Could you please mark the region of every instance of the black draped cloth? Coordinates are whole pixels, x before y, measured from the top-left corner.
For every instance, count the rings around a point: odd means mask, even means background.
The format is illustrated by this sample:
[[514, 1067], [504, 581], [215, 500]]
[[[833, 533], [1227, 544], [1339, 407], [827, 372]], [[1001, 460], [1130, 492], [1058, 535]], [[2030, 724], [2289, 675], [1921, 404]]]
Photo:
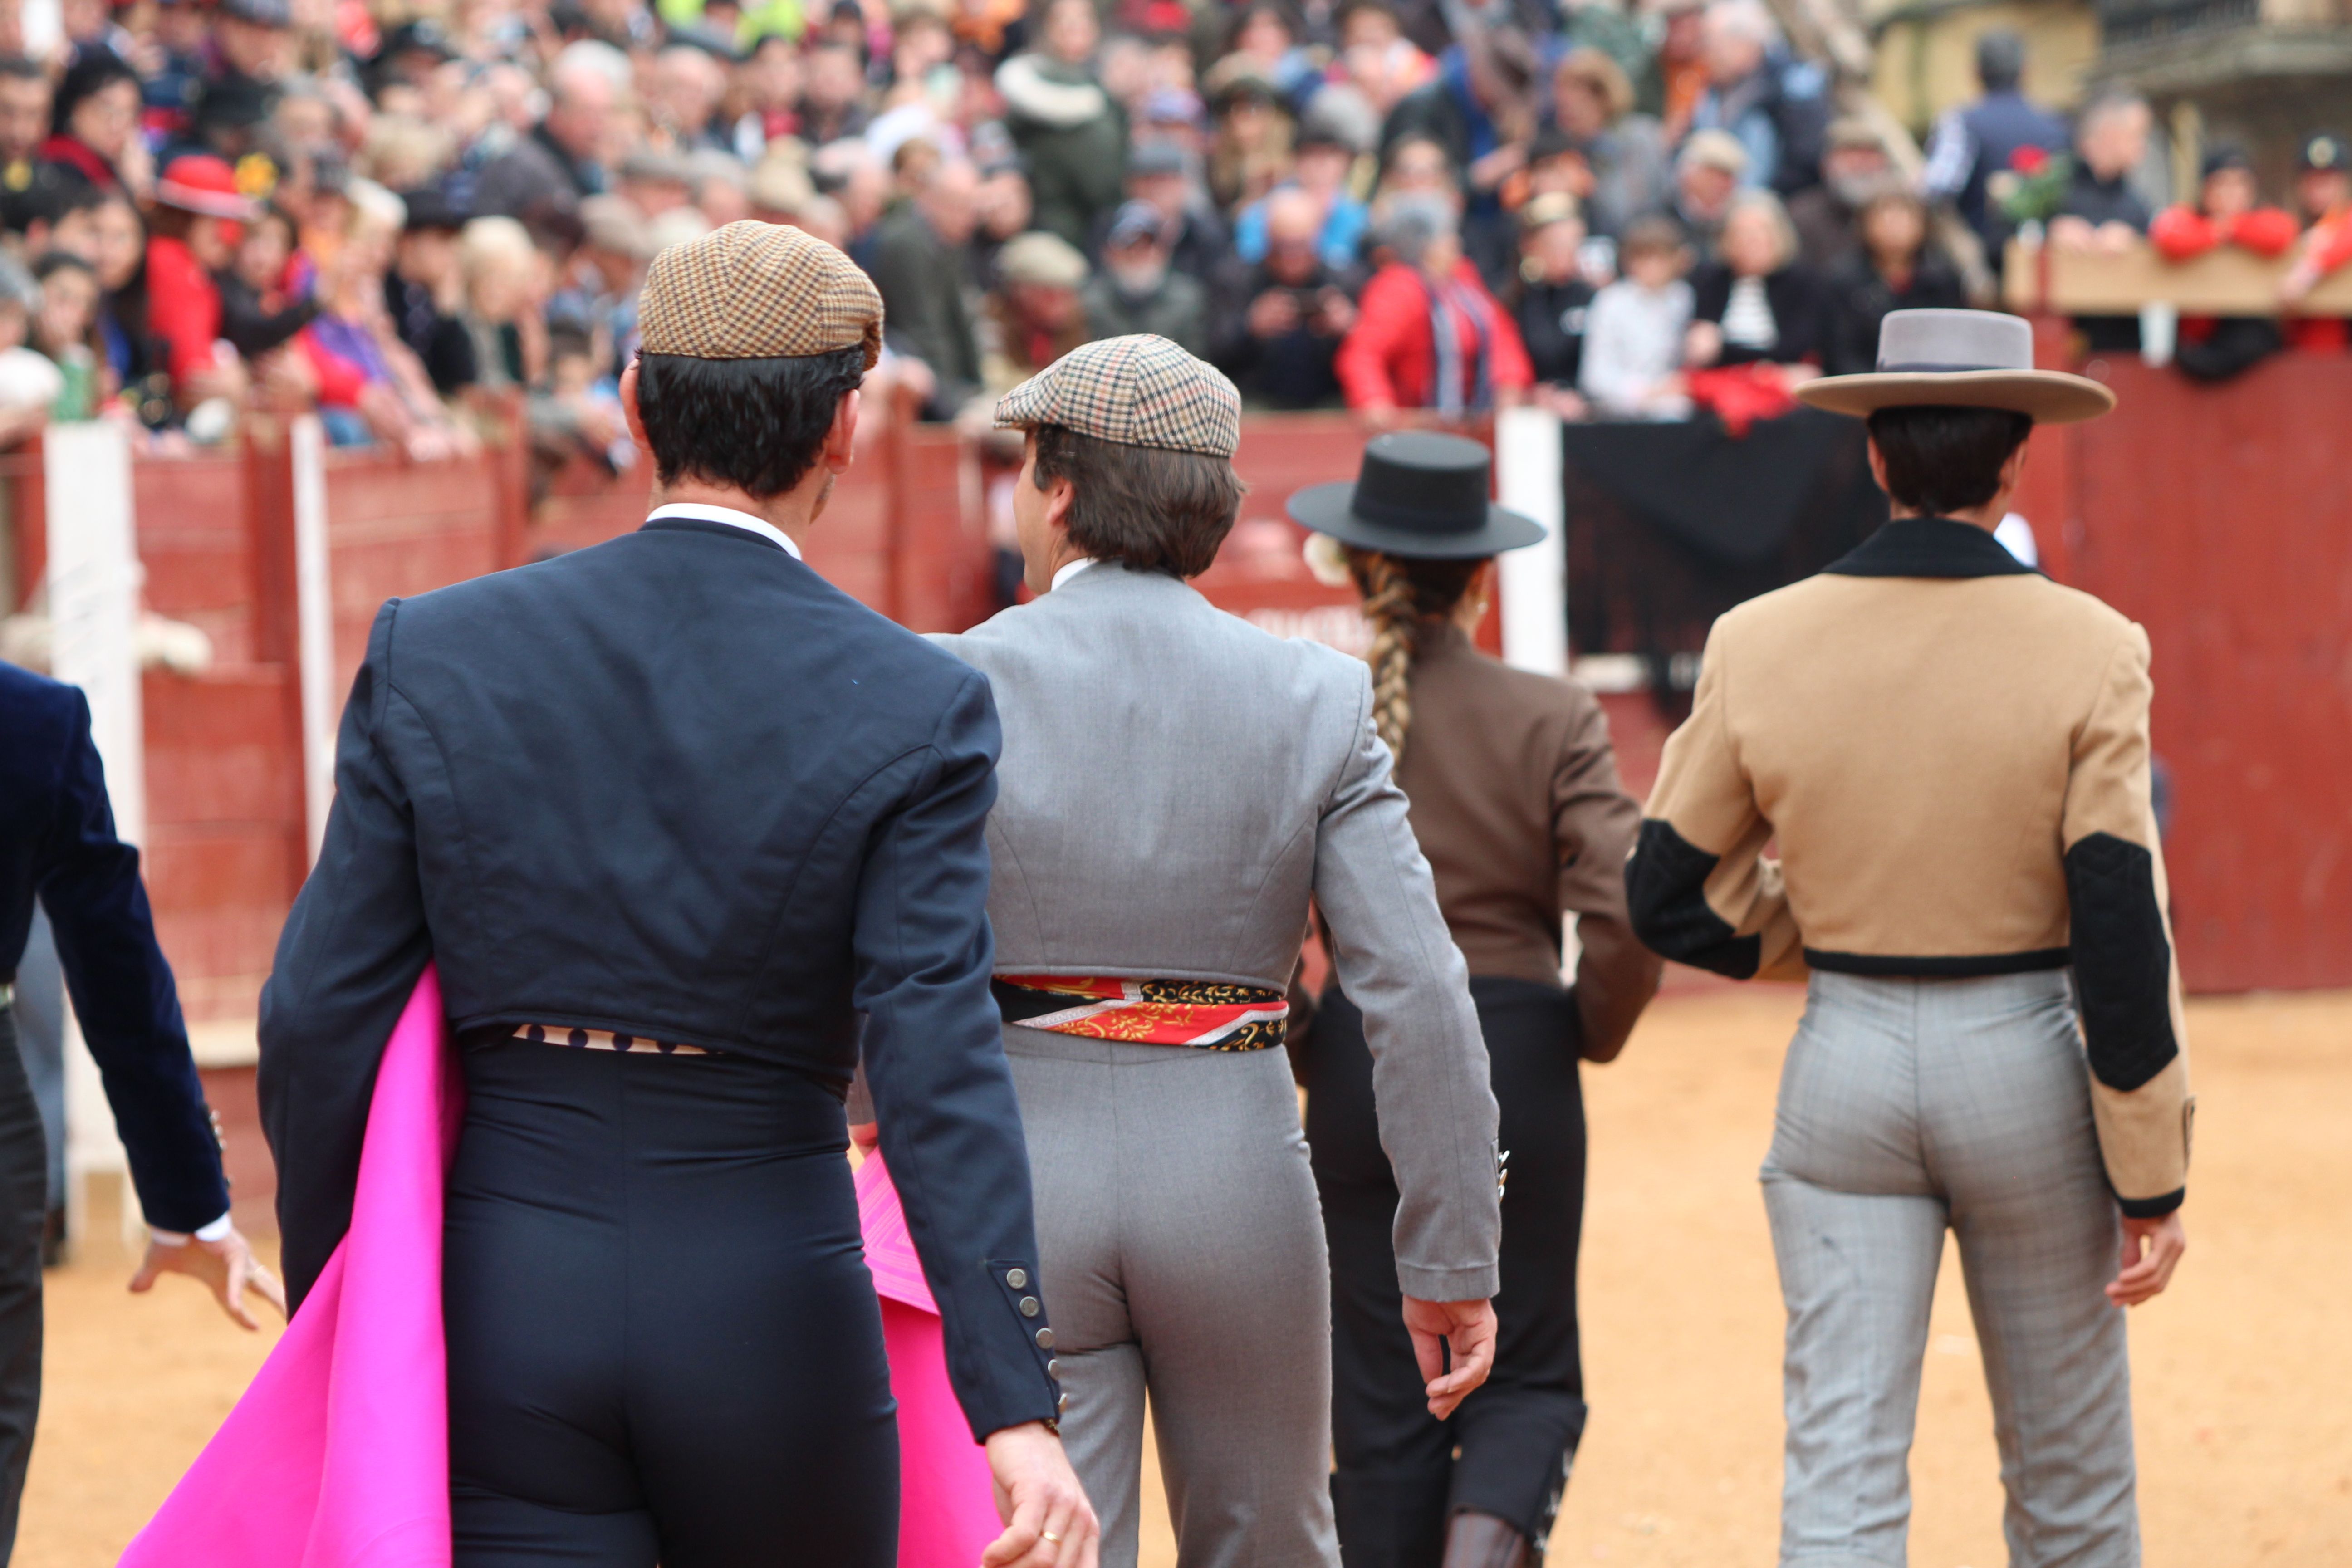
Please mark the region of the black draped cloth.
[[1740, 602], [1811, 574], [1843, 555], [1887, 518], [1886, 502], [1869, 475], [1864, 426], [1857, 420], [1801, 408], [1790, 416], [1756, 424], [1745, 437], [1732, 438], [1710, 414], [1685, 423], [1591, 423], [1563, 426], [1570, 633], [1574, 653], [1638, 653], [1651, 663], [1653, 689], [1670, 706], [1672, 656], [1700, 651], [1714, 618]]

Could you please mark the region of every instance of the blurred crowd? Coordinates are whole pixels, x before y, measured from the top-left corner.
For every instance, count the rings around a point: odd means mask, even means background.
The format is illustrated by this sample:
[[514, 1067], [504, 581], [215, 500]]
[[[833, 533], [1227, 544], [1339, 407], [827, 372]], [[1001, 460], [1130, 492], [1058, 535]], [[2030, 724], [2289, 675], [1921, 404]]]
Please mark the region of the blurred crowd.
[[[475, 444], [478, 390], [521, 401], [536, 448], [552, 461], [631, 462], [614, 380], [635, 350], [635, 300], [650, 258], [666, 246], [745, 216], [795, 225], [844, 248], [875, 277], [888, 307], [884, 380], [928, 418], [961, 418], [1080, 341], [1134, 331], [1161, 332], [1224, 367], [1255, 406], [1461, 413], [1534, 400], [1571, 417], [1677, 419], [1704, 405], [1735, 426], [1778, 411], [1805, 376], [1867, 367], [1886, 310], [1986, 298], [1985, 258], [2026, 223], [2064, 247], [2118, 248], [2153, 229], [2168, 257], [2232, 244], [2295, 256], [2288, 288], [2305, 291], [2352, 256], [2352, 185], [2340, 140], [2311, 136], [2287, 207], [2266, 207], [2244, 154], [2217, 147], [2193, 200], [2159, 216], [2146, 198], [2150, 113], [2136, 98], [2100, 97], [2068, 121], [2022, 95], [2023, 46], [2005, 33], [1980, 41], [1981, 96], [1939, 121], [1925, 150], [1794, 52], [1758, 0], [459, 0], [412, 12], [396, 0], [63, 0], [58, 37], [25, 37], [26, 7], [0, 15], [0, 441], [56, 417], [135, 419], [158, 449], [221, 440], [244, 409], [316, 410], [338, 444], [383, 443], [425, 458]], [[2282, 340], [2342, 345], [2341, 321], [2287, 321]], [[2242, 324], [2182, 322], [2181, 343], [2235, 342]]]

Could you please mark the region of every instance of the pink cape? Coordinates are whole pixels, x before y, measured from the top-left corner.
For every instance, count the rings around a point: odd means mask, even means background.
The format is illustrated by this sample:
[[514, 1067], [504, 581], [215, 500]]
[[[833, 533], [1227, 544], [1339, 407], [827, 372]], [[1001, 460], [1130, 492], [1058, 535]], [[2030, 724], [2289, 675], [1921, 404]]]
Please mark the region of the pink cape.
[[901, 1500], [898, 1568], [948, 1568], [978, 1563], [982, 1552], [1001, 1532], [991, 1473], [946, 1374], [941, 1321], [914, 1251], [898, 1198], [878, 1151], [870, 1151], [855, 1175], [866, 1256], [878, 1292], [893, 1393], [898, 1407]]
[[[427, 965], [384, 1050], [368, 1116], [350, 1230], [247, 1390], [171, 1496], [122, 1556], [120, 1568], [449, 1568], [452, 1560], [442, 1278], [443, 1194], [463, 1112], [463, 1080], [448, 1041], [436, 969]], [[856, 1174], [862, 1226], [878, 1293], [898, 1415], [902, 1475], [900, 1568], [973, 1563], [999, 1532], [990, 1473], [946, 1376], [941, 1325], [912, 1247], [897, 1194], [877, 1153]]]
[[462, 1083], [447, 1045], [436, 972], [427, 966], [384, 1049], [368, 1118], [350, 1230], [242, 1398], [153, 1520], [124, 1552], [121, 1568], [447, 1568], [452, 1559], [441, 1276], [444, 1191], [462, 1106]]

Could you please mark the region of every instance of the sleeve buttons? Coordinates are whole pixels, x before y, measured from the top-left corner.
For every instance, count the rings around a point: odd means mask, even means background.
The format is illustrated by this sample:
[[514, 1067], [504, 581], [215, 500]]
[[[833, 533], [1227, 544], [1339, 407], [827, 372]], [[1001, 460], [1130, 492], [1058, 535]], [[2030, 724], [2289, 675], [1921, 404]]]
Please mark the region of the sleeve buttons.
[[1026, 1270], [1018, 1267], [1009, 1268], [1005, 1276], [1005, 1281], [1009, 1288], [1018, 1290], [1028, 1285], [1028, 1276]]
[[1039, 1349], [1051, 1351], [1055, 1344], [1055, 1336], [1051, 1327], [1041, 1327], [1035, 1331], [1034, 1341]]
[[1042, 1309], [1041, 1303], [1038, 1299], [1033, 1296], [1024, 1296], [1018, 1303], [1018, 1310], [1024, 1317], [1034, 1318], [1038, 1316]]

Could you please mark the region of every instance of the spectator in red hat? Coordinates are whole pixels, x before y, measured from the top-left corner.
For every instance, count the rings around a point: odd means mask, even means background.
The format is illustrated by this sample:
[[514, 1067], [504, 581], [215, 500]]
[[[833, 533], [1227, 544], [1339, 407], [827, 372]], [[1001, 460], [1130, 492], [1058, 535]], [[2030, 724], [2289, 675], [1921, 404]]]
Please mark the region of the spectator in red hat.
[[231, 265], [246, 222], [255, 216], [255, 204], [238, 189], [235, 172], [219, 158], [198, 154], [173, 159], [157, 183], [147, 255], [148, 331], [163, 343], [174, 397], [184, 410], [214, 396], [239, 397], [246, 384], [239, 361], [221, 352], [222, 296], [212, 274]]

